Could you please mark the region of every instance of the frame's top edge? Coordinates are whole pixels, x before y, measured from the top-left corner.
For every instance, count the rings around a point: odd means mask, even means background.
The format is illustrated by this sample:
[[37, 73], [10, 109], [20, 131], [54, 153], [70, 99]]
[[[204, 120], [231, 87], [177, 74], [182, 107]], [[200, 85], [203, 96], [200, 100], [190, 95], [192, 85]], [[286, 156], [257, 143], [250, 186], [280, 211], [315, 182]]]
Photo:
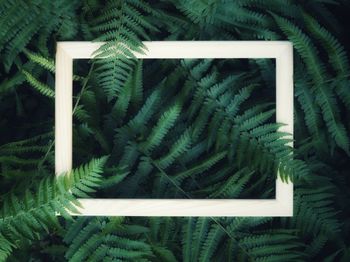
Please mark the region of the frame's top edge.
[[[175, 59], [182, 58], [265, 58], [282, 58], [287, 54], [292, 54], [293, 49], [292, 42], [288, 41], [144, 41], [143, 43], [147, 51], [144, 55], [136, 52], [133, 52], [137, 58], [149, 58], [156, 59], [171, 58]], [[106, 42], [76, 41], [59, 41], [57, 44], [57, 52], [65, 53], [67, 56], [73, 59], [89, 59], [94, 57], [94, 53]]]
[[[144, 41], [142, 42], [148, 51], [146, 55], [134, 54], [139, 58], [149, 57], [156, 58], [167, 58], [166, 54], [168, 53], [172, 53], [168, 58], [177, 57], [182, 57], [179, 53], [180, 51], [187, 54], [182, 58], [191, 58], [196, 53], [197, 54], [201, 53], [202, 58], [207, 58], [214, 57], [221, 58], [225, 57], [225, 52], [231, 55], [228, 58], [234, 54], [241, 56], [247, 56], [247, 58], [260, 57], [273, 58], [288, 50], [293, 51], [293, 46], [291, 41], [253, 41]], [[57, 50], [61, 50], [68, 54], [73, 58], [91, 58], [93, 53], [106, 42], [76, 41], [57, 41]], [[208, 50], [204, 50], [207, 48], [210, 49], [210, 57], [206, 57]], [[173, 52], [175, 50], [177, 54]]]
[[[292, 44], [292, 42], [287, 40], [280, 40], [276, 41], [264, 40], [183, 40], [177, 41], [171, 40], [172, 41], [165, 40], [167, 41], [143, 41], [143, 43], [158, 43], [156, 44], [165, 43], [186, 43], [190, 44], [194, 43], [199, 44], [203, 43], [204, 44], [219, 44], [217, 43], [223, 44], [227, 43], [228, 44], [238, 44], [242, 43], [247, 44], [254, 44], [254, 43], [267, 45], [282, 44]], [[56, 41], [57, 45], [64, 45], [66, 44], [71, 45], [92, 44], [100, 45], [106, 42], [82, 41]]]
[[56, 43], [57, 49], [62, 48], [64, 49], [65, 48], [81, 46], [88, 45], [94, 45], [99, 46], [103, 44], [104, 44], [104, 42], [100, 42], [82, 41], [57, 41]]

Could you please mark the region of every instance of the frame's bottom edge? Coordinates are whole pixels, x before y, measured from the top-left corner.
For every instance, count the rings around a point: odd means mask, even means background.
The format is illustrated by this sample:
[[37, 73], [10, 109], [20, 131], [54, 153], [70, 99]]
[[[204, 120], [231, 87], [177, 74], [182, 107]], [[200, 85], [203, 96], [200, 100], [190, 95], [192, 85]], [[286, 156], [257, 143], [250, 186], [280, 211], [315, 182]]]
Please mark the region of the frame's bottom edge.
[[174, 199], [89, 199], [78, 199], [82, 207], [77, 208], [80, 213], [68, 212], [73, 216], [124, 216], [147, 217], [293, 217], [293, 207], [287, 204], [282, 203], [274, 199], [263, 200], [251, 199], [214, 199], [210, 200], [206, 199], [182, 199], [180, 200]]

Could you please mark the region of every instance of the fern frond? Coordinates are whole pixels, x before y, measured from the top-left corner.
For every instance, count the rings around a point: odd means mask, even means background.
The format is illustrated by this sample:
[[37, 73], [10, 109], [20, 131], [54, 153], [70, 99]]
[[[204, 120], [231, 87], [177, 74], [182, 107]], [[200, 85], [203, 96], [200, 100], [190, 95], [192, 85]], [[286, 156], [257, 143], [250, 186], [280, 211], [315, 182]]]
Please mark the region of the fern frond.
[[55, 71], [55, 64], [53, 60], [32, 52], [26, 49], [25, 48], [24, 52], [30, 61], [31, 61], [37, 64], [46, 69], [52, 73], [56, 72]]
[[216, 11], [217, 5], [216, 1], [212, 1], [202, 2], [198, 3], [197, 1], [191, 1], [193, 0], [189, 1], [179, 1], [177, 8], [179, 8], [193, 23], [197, 24], [212, 23], [215, 16], [214, 16]]
[[330, 135], [335, 141], [338, 146], [348, 153], [349, 150], [349, 139], [344, 125], [340, 122], [340, 118], [333, 92], [330, 85], [328, 87], [325, 83], [325, 68], [323, 64], [317, 56], [318, 53], [308, 36], [305, 35], [299, 28], [289, 21], [273, 14], [273, 16], [276, 22], [281, 29], [294, 44], [297, 51], [303, 60], [312, 77], [312, 80], [314, 84], [313, 91], [316, 97], [316, 100], [322, 111], [322, 114]]
[[112, 1], [108, 2], [100, 17], [95, 20], [96, 26], [92, 29], [102, 35], [95, 40], [100, 41], [108, 41], [95, 53], [96, 57], [105, 57], [97, 62], [99, 66], [98, 72], [100, 72], [98, 77], [101, 87], [105, 90], [109, 100], [112, 100], [120, 91], [124, 86], [128, 77], [133, 71], [135, 67], [135, 56], [133, 52], [144, 53], [145, 49], [141, 40], [148, 37], [144, 30], [153, 30], [156, 28], [145, 19], [144, 14], [150, 13], [150, 8], [147, 3], [138, 4], [137, 2], [128, 0], [129, 1]]
[[173, 126], [181, 111], [181, 106], [178, 104], [176, 104], [172, 106], [166, 111], [165, 111], [158, 121], [157, 125], [152, 129], [151, 133], [148, 138], [146, 143], [143, 148], [148, 152], [153, 150], [155, 147], [159, 145], [171, 127]]
[[220, 243], [225, 235], [225, 233], [220, 226], [216, 224], [212, 224], [211, 228], [210, 229], [204, 242], [203, 242], [201, 251], [199, 257], [199, 261], [208, 262], [212, 261], [213, 260], [213, 256], [217, 248], [219, 247]]
[[300, 11], [299, 6], [292, 1], [290, 0], [286, 0], [285, 2], [288, 6], [288, 8], [281, 8], [281, 3], [273, 0], [267, 0], [263, 1], [259, 0], [238, 0], [236, 3], [240, 6], [249, 7], [247, 8], [254, 9], [259, 9], [265, 13], [267, 9], [268, 10], [275, 13], [279, 13], [285, 16], [293, 18], [297, 18], [300, 17]]
[[320, 235], [316, 235], [308, 247], [305, 249], [305, 253], [310, 257], [315, 257], [324, 247], [328, 240], [329, 239], [322, 234], [318, 234]]
[[[69, 36], [73, 34], [78, 20], [75, 17], [75, 10], [77, 6], [75, 1], [66, 1], [54, 2], [40, 1], [29, 2], [21, 0], [13, 2], [13, 1], [6, 0], [1, 2], [0, 7], [2, 11], [0, 22], [0, 52], [4, 57], [3, 62], [8, 72], [16, 58], [25, 48], [31, 41], [41, 41], [45, 45], [50, 35], [55, 32], [60, 36]], [[41, 35], [36, 40], [34, 36], [38, 34], [39, 31]], [[46, 46], [40, 45], [38, 46], [42, 48], [46, 52]], [[64, 28], [64, 24], [70, 25]], [[48, 21], [47, 17], [51, 17]]]
[[221, 198], [230, 199], [238, 197], [241, 192], [244, 188], [246, 184], [249, 180], [254, 172], [252, 171], [248, 172], [250, 171], [246, 168], [243, 168], [228, 178], [227, 180], [214, 187], [219, 188], [212, 193], [211, 193], [209, 197], [214, 199], [217, 198]]
[[296, 236], [292, 232], [285, 230], [274, 230], [276, 231], [264, 232], [254, 232], [256, 234], [245, 237], [239, 240], [239, 243], [243, 249], [245, 249], [248, 254], [254, 258], [254, 261], [304, 261], [304, 257], [302, 251], [303, 246], [298, 240]]
[[239, 123], [240, 130], [243, 132], [246, 131], [250, 130], [257, 127], [268, 120], [269, 119], [275, 114], [275, 109], [271, 109], [271, 110], [264, 112], [262, 112], [256, 115], [241, 122], [240, 121], [236, 121], [237, 125]]
[[0, 235], [0, 260], [1, 262], [5, 262], [10, 255], [11, 255], [12, 251], [15, 246], [14, 244], [9, 241], [1, 234]]
[[176, 182], [181, 183], [182, 183], [183, 180], [187, 178], [201, 173], [209, 169], [222, 159], [227, 156], [227, 152], [224, 151], [216, 154], [204, 160], [200, 163], [199, 164], [189, 168], [188, 170], [182, 172], [175, 175], [174, 178]]
[[198, 218], [196, 222], [195, 227], [193, 233], [192, 240], [192, 244], [191, 248], [193, 249], [191, 261], [198, 261], [199, 256], [202, 244], [208, 232], [210, 222], [210, 218]]
[[173, 144], [168, 153], [161, 158], [155, 161], [161, 168], [165, 169], [171, 165], [176, 159], [177, 158], [184, 153], [190, 148], [191, 144], [191, 140], [190, 135], [188, 131], [185, 131], [183, 135]]
[[295, 191], [295, 197], [296, 206], [295, 215], [295, 222], [298, 223], [297, 225], [304, 233], [312, 235], [316, 235], [321, 233], [328, 236], [336, 233], [340, 231], [341, 226], [337, 218], [337, 212], [333, 206], [334, 196], [332, 193], [332, 189], [328, 186], [319, 186], [318, 188], [302, 187]]
[[99, 159], [94, 159], [84, 166], [82, 166], [72, 171], [64, 177], [65, 186], [69, 188], [71, 193], [75, 196], [81, 198], [88, 197], [88, 194], [95, 192], [96, 188], [99, 187], [102, 182], [102, 178], [101, 174], [103, 170], [104, 165], [107, 160], [107, 157], [103, 157]]
[[187, 224], [184, 224], [183, 229], [184, 234], [185, 234], [184, 238], [183, 247], [183, 255], [184, 261], [198, 261], [202, 246], [203, 243], [206, 238], [210, 225], [210, 218], [190, 218]]
[[344, 76], [348, 74], [349, 68], [349, 64], [347, 56], [343, 46], [339, 42], [332, 34], [323, 27], [313, 18], [309, 15], [304, 12], [303, 14], [307, 27], [311, 33], [315, 36], [317, 40], [321, 41], [321, 43], [326, 50], [329, 58], [329, 61], [339, 75]]
[[144, 104], [133, 119], [129, 121], [128, 125], [130, 126], [134, 126], [137, 128], [139, 124], [147, 124], [148, 122], [155, 113], [157, 108], [159, 105], [161, 97], [160, 95], [160, 91], [158, 90], [154, 90], [148, 97]]
[[350, 108], [350, 97], [348, 89], [344, 83], [348, 77], [349, 67], [349, 63], [345, 49], [333, 35], [323, 27], [313, 18], [309, 14], [303, 13], [304, 18], [307, 26], [311, 33], [320, 41], [327, 53], [330, 64], [332, 65], [337, 75], [335, 81], [335, 91], [347, 107]]
[[111, 219], [94, 218], [89, 220], [85, 219], [83, 220], [79, 219], [68, 227], [68, 232], [75, 232], [75, 227], [77, 226], [81, 229], [75, 239], [68, 236], [64, 239], [69, 246], [65, 256], [70, 261], [80, 261], [84, 260], [93, 261], [99, 261], [104, 260], [107, 256], [116, 261], [120, 260], [123, 261], [130, 261], [139, 259], [139, 261], [151, 255], [151, 249], [149, 245], [139, 240], [132, 239], [132, 235], [127, 233], [124, 237], [125, 232], [121, 231], [123, 226], [123, 220], [115, 221]]
[[26, 79], [31, 86], [39, 92], [45, 96], [52, 98], [55, 96], [55, 93], [53, 89], [52, 89], [47, 85], [43, 83], [38, 80], [30, 73], [24, 70], [22, 70], [23, 74], [25, 75]]
[[131, 98], [131, 104], [134, 106], [138, 106], [141, 102], [143, 98], [143, 85], [142, 81], [143, 73], [143, 64], [142, 60], [138, 60], [136, 63], [135, 69], [132, 76], [133, 82], [132, 81], [133, 84]]
[[34, 166], [41, 162], [41, 158], [50, 146], [50, 140], [53, 136], [52, 132], [49, 132], [30, 138], [18, 141], [8, 143], [0, 146], [0, 162], [2, 165], [3, 171], [2, 175], [6, 175], [6, 174], [11, 172], [12, 168], [9, 167], [17, 168], [21, 167], [25, 169], [25, 167]]
[[112, 176], [110, 176], [104, 179], [101, 185], [101, 188], [104, 188], [114, 186], [122, 181], [129, 173], [129, 172], [127, 168], [121, 168], [117, 167], [107, 171], [112, 172]]
[[296, 90], [295, 94], [299, 102], [299, 103], [305, 114], [305, 123], [309, 131], [314, 137], [317, 142], [317, 140], [321, 141], [320, 126], [320, 115], [321, 113], [318, 106], [316, 105], [314, 100], [315, 100], [310, 91], [309, 88], [308, 84], [305, 82], [301, 82], [302, 77], [298, 77], [295, 79], [301, 79], [295, 83]]
[[131, 104], [134, 106], [139, 104], [142, 100], [143, 96], [142, 77], [142, 59], [136, 63], [135, 69], [128, 77], [125, 83], [124, 88], [120, 91], [108, 117], [106, 124], [111, 128], [116, 127], [117, 122], [121, 124]]
[[107, 158], [100, 158], [102, 159], [93, 160], [86, 166], [73, 171], [71, 175], [60, 176], [57, 180], [51, 177], [42, 180], [33, 191], [29, 189], [26, 190], [24, 196], [20, 198], [13, 194], [10, 194], [4, 199], [2, 208], [0, 211], [0, 234], [11, 243], [17, 247], [15, 239], [24, 239], [33, 240], [39, 237], [42, 231], [48, 231], [52, 226], [56, 227], [59, 225], [56, 215], [57, 211], [66, 218], [70, 218], [68, 211], [77, 212], [76, 206], [79, 205], [76, 201], [71, 192], [78, 197], [84, 196], [99, 184], [98, 174]]
[[152, 249], [152, 250], [156, 257], [160, 258], [162, 261], [169, 262], [176, 262], [178, 261], [175, 256], [173, 252], [165, 247], [161, 246], [154, 246], [153, 244]]

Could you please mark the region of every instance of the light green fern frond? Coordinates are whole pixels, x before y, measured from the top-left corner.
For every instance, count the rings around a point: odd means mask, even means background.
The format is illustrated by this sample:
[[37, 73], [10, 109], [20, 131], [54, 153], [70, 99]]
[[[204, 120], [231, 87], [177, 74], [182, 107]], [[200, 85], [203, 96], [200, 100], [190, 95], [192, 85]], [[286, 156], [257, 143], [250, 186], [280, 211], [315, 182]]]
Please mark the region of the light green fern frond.
[[54, 61], [50, 59], [45, 57], [38, 54], [25, 49], [24, 52], [30, 61], [31, 61], [37, 64], [46, 69], [52, 73], [56, 72], [55, 71], [55, 65]]
[[144, 18], [144, 14], [150, 14], [150, 8], [148, 4], [142, 2], [127, 0], [129, 1], [112, 1], [108, 2], [101, 15], [94, 21], [95, 25], [92, 31], [99, 32], [100, 36], [95, 40], [100, 41], [108, 41], [95, 53], [97, 57], [105, 57], [97, 62], [98, 66], [99, 80], [101, 87], [105, 90], [109, 100], [112, 100], [123, 88], [129, 76], [133, 71], [135, 67], [135, 62], [133, 58], [135, 58], [134, 52], [139, 53], [144, 53], [145, 49], [141, 40], [149, 40], [145, 30], [155, 30], [157, 29]]
[[32, 74], [24, 70], [22, 70], [23, 74], [25, 75], [26, 79], [31, 86], [39, 92], [45, 96], [49, 97], [50, 98], [54, 98], [55, 94], [54, 90], [52, 88], [36, 79]]
[[59, 226], [58, 220], [56, 216], [57, 212], [66, 218], [71, 218], [69, 212], [77, 212], [76, 208], [79, 204], [76, 200], [74, 196], [79, 197], [83, 197], [92, 192], [101, 183], [100, 174], [106, 159], [105, 157], [100, 159], [94, 159], [88, 164], [72, 171], [70, 174], [62, 175], [56, 179], [53, 177], [44, 178], [33, 190], [27, 189], [22, 197], [10, 193], [3, 201], [0, 213], [0, 234], [15, 247], [17, 246], [16, 239], [24, 239], [33, 240], [40, 237], [41, 232], [46, 231], [47, 233], [50, 228]]

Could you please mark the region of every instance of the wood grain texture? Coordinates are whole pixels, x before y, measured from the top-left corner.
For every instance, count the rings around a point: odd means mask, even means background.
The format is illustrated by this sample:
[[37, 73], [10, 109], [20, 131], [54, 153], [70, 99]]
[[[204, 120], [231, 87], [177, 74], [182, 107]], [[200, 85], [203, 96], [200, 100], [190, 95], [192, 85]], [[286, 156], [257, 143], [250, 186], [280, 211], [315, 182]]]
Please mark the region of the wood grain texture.
[[67, 171], [71, 170], [72, 166], [72, 90], [73, 81], [72, 79], [73, 71], [73, 58], [65, 51], [67, 51], [63, 44], [57, 43], [56, 60], [55, 92], [55, 171], [57, 175], [59, 175]]

